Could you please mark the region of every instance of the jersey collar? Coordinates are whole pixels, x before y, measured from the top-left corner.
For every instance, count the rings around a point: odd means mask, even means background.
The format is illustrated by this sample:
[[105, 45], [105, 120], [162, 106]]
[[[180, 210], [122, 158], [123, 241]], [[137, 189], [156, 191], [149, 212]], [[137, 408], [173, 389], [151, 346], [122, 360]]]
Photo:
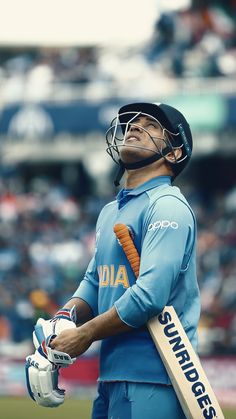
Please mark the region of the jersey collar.
[[125, 190], [125, 189], [120, 190], [120, 191], [116, 197], [119, 204], [120, 204], [122, 200], [124, 204], [126, 202], [133, 196], [137, 196], [141, 194], [146, 191], [162, 185], [165, 184], [171, 185], [171, 177], [169, 176], [157, 176], [159, 177], [155, 177], [140, 185], [137, 188], [131, 189], [124, 194]]

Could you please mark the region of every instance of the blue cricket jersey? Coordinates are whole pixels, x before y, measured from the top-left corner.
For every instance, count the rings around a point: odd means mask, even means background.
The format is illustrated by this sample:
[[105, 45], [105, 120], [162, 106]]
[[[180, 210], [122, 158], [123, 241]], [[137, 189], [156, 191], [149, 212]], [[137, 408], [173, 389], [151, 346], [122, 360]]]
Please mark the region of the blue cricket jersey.
[[[177, 187], [171, 185], [171, 179], [167, 176], [161, 176], [152, 179], [136, 188], [131, 190], [121, 190], [115, 200], [104, 207], [99, 216], [96, 229], [96, 245], [95, 254], [88, 267], [85, 276], [74, 295], [83, 299], [89, 304], [93, 311], [95, 316], [104, 312], [115, 306], [118, 314], [122, 321], [134, 328], [131, 332], [124, 333], [104, 339], [101, 344], [100, 361], [100, 381], [114, 381], [119, 380], [170, 384], [168, 375], [145, 325], [149, 319], [161, 312], [166, 305], [173, 305], [193, 346], [197, 345], [197, 329], [200, 313], [200, 301], [196, 273], [196, 223], [194, 215], [188, 203]], [[136, 248], [141, 256], [140, 274], [137, 280], [113, 231], [113, 226], [117, 223], [123, 223], [130, 227]]]

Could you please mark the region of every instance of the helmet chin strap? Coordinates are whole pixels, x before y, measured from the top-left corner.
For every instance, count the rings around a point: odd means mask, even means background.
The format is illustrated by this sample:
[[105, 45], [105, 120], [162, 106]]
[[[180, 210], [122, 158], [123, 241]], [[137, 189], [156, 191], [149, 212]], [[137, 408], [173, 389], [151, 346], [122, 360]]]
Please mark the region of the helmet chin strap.
[[114, 183], [115, 186], [119, 186], [120, 182], [121, 179], [126, 169], [129, 170], [133, 170], [144, 167], [154, 162], [159, 160], [167, 155], [171, 150], [172, 149], [168, 146], [162, 150], [162, 153], [156, 153], [149, 157], [140, 161], [132, 163], [124, 163], [120, 158], [119, 161], [119, 168], [115, 178]]

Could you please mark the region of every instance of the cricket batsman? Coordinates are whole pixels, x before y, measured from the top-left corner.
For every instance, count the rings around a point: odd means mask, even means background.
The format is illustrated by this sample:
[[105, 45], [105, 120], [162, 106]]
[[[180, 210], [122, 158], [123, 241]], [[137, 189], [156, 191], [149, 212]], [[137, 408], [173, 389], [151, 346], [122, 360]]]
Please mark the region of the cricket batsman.
[[[184, 419], [184, 414], [163, 363], [155, 347], [146, 325], [151, 318], [160, 314], [165, 306], [173, 306], [194, 348], [197, 346], [197, 329], [200, 313], [199, 291], [196, 274], [196, 221], [192, 209], [178, 187], [171, 184], [191, 160], [192, 148], [192, 137], [190, 127], [184, 116], [175, 108], [166, 104], [132, 103], [121, 107], [106, 133], [107, 151], [119, 168], [115, 182], [117, 186], [124, 175], [124, 186], [117, 195], [116, 199], [105, 206], [99, 215], [96, 227], [96, 245], [94, 255], [78, 288], [62, 309], [50, 320], [38, 319], [34, 333], [35, 353], [27, 357], [26, 370], [28, 390], [31, 396], [41, 406], [55, 407], [64, 402], [65, 392], [59, 388], [58, 375], [60, 368], [70, 365], [96, 341], [101, 340], [100, 359], [100, 372], [98, 380], [98, 394], [93, 404], [92, 419]], [[112, 229], [118, 222], [128, 226], [131, 237], [140, 256], [140, 267], [138, 279], [134, 274], [121, 246]], [[207, 405], [203, 407], [207, 418], [211, 418]]]

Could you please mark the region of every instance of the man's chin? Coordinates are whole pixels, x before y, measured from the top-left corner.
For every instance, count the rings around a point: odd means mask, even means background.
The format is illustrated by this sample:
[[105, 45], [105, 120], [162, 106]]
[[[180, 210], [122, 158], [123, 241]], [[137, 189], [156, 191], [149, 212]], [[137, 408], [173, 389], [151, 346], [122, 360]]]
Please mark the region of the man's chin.
[[123, 163], [127, 164], [131, 163], [135, 163], [143, 159], [143, 157], [139, 155], [139, 157], [137, 154], [128, 152], [122, 152], [124, 153], [120, 153], [120, 157]]
[[144, 152], [139, 150], [134, 147], [125, 147], [125, 146], [120, 149], [120, 157], [123, 163], [127, 164], [139, 162], [149, 157], [154, 153], [144, 153]]

